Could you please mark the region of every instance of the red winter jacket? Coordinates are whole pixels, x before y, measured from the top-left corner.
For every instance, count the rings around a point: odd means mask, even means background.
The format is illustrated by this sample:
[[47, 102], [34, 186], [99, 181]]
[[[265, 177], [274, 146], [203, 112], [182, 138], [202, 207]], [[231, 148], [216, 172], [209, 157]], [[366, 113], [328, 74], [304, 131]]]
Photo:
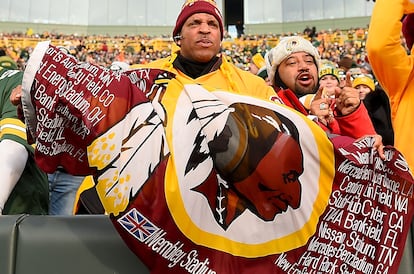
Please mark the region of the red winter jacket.
[[[335, 116], [334, 121], [327, 126], [319, 122], [317, 122], [325, 131], [332, 134], [336, 134], [351, 137], [356, 139], [362, 137], [366, 135], [370, 135], [377, 134], [372, 123], [364, 104], [360, 104], [356, 110], [350, 114], [343, 116]], [[308, 116], [308, 112], [303, 105], [299, 100], [295, 94], [289, 89], [280, 89], [277, 93], [283, 103]]]

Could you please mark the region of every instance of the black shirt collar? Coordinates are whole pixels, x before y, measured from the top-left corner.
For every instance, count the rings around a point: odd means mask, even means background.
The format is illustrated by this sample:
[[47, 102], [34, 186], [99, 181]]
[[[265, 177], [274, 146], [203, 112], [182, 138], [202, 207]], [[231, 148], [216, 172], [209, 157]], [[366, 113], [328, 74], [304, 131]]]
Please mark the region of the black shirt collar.
[[217, 69], [218, 69], [221, 64], [221, 58], [217, 56], [213, 57], [209, 62], [198, 62], [190, 60], [184, 57], [180, 54], [179, 53], [177, 57], [173, 62], [173, 67], [181, 71], [188, 76], [189, 76], [194, 79], [206, 74]]

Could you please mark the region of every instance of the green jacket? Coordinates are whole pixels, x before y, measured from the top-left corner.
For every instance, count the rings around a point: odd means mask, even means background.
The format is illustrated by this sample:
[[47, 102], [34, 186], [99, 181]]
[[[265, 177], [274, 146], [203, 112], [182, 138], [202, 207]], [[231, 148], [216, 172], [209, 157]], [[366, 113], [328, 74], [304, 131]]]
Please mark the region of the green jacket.
[[18, 70], [8, 70], [0, 67], [0, 111], [1, 115], [0, 120], [0, 142], [6, 139], [12, 140], [25, 146], [28, 152], [28, 159], [23, 173], [12, 192], [4, 207], [3, 212], [4, 215], [20, 214], [24, 213], [31, 214], [48, 214], [49, 195], [47, 175], [39, 169], [34, 160], [34, 150], [33, 146], [29, 145], [26, 139], [26, 128], [23, 122], [18, 119], [17, 112], [17, 108], [10, 101], [10, 95], [13, 89], [22, 83], [22, 79], [23, 73]]

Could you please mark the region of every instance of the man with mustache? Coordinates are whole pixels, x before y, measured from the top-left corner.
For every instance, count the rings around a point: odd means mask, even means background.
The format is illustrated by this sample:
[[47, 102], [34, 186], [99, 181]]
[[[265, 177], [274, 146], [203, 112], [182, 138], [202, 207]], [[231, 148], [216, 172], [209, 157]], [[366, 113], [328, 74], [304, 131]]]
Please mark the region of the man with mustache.
[[[306, 115], [310, 114], [317, 119], [318, 124], [328, 133], [344, 135], [354, 138], [359, 138], [365, 135], [374, 135], [378, 137], [368, 115], [367, 111], [359, 99], [358, 91], [351, 87], [351, 83], [344, 87], [336, 88], [335, 98], [330, 98], [323, 95], [324, 85], [319, 85], [318, 76], [318, 65], [320, 58], [318, 51], [309, 41], [299, 36], [289, 36], [281, 39], [278, 45], [270, 50], [265, 59], [271, 84], [283, 102], [287, 105]], [[306, 95], [316, 93], [309, 110], [305, 109], [299, 98]]]
[[239, 94], [249, 95], [258, 98], [268, 100], [275, 96], [274, 92], [270, 87], [266, 86], [263, 80], [251, 74], [250, 72], [241, 70], [227, 60], [221, 52], [221, 45], [224, 35], [224, 28], [222, 16], [214, 1], [210, 0], [198, 1], [186, 1], [180, 13], [177, 18], [175, 27], [173, 31], [173, 39], [180, 49], [176, 52], [173, 52], [169, 57], [154, 61], [147, 65], [152, 68], [163, 68], [177, 74], [184, 76], [191, 82], [201, 84], [205, 84], [212, 87], [232, 91]]

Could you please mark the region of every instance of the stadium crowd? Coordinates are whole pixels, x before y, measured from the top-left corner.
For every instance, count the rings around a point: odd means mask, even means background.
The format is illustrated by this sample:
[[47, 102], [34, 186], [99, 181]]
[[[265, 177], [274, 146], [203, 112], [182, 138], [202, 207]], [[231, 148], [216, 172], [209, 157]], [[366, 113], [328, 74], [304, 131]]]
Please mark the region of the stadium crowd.
[[[156, 36], [150, 36], [143, 34], [132, 36], [115, 36], [93, 35], [89, 36], [69, 35], [45, 32], [38, 34], [29, 29], [24, 33], [0, 33], [0, 48], [4, 48], [7, 54], [15, 60], [20, 68], [24, 69], [25, 64], [36, 44], [40, 41], [51, 40], [54, 45], [62, 46], [68, 49], [70, 53], [76, 56], [78, 60], [91, 62], [103, 66], [108, 67], [115, 61], [125, 62], [130, 65], [147, 63], [167, 56], [174, 48], [173, 40], [170, 35]], [[322, 58], [337, 63], [345, 56], [351, 57], [353, 66], [364, 64], [367, 60], [365, 46], [368, 30], [367, 28], [354, 28], [343, 30], [324, 30], [316, 31], [315, 27], [311, 28], [307, 26], [302, 32], [294, 33], [243, 35], [237, 38], [233, 38], [226, 32], [222, 44], [223, 50], [238, 67], [248, 70], [252, 57], [258, 52], [266, 52], [277, 44], [280, 39], [286, 36], [299, 35], [309, 39], [318, 50]], [[405, 45], [405, 39], [401, 35], [401, 43]]]
[[[344, 30], [326, 30], [316, 31], [315, 27], [311, 28], [307, 26], [301, 33], [291, 33], [252, 35], [242, 35], [237, 38], [233, 38], [225, 31], [222, 37], [221, 46], [217, 48], [225, 53], [226, 60], [242, 70], [249, 71], [266, 79], [269, 70], [265, 63], [265, 53], [269, 53], [273, 49], [286, 37], [297, 37], [304, 38], [311, 48], [317, 51], [320, 57], [328, 66], [319, 63], [319, 80], [330, 76], [336, 86], [340, 84], [346, 71], [354, 68], [359, 71], [355, 77], [372, 75], [366, 50], [367, 28], [355, 28]], [[130, 36], [126, 35], [113, 37], [99, 35], [85, 36], [48, 33], [36, 34], [29, 29], [24, 33], [0, 33], [0, 55], [6, 55], [12, 59], [21, 73], [24, 69], [34, 49], [39, 42], [49, 40], [55, 45], [68, 52], [81, 62], [86, 62], [113, 69], [115, 64], [120, 65], [119, 69], [134, 68], [167, 57], [180, 48], [173, 40], [171, 36], [154, 36], [142, 35]], [[389, 103], [384, 92], [371, 92], [378, 88], [373, 79], [366, 78], [360, 78], [353, 84], [353, 88], [368, 87], [367, 93], [371, 93], [370, 98], [361, 97], [367, 108], [376, 130], [382, 137], [385, 145], [393, 145], [394, 140], [390, 118]], [[384, 114], [378, 115], [378, 94], [384, 94], [381, 107], [384, 108]], [[405, 38], [401, 35], [401, 44], [409, 51]], [[305, 113], [310, 113], [311, 107], [302, 102], [305, 108]], [[80, 183], [76, 183], [76, 187], [72, 192], [74, 196]], [[67, 214], [71, 214], [72, 203], [70, 203]], [[257, 70], [253, 71], [252, 66], [257, 66]], [[325, 126], [331, 127], [326, 121]], [[83, 177], [78, 180], [83, 181]], [[261, 75], [263, 71], [265, 75]]]
[[[358, 227], [340, 227], [342, 213], [365, 216], [362, 212], [352, 212], [351, 204], [366, 200], [389, 217], [395, 208], [375, 196], [358, 196], [342, 188], [349, 174], [335, 168], [339, 161], [351, 166], [344, 157], [351, 142], [368, 142], [361, 148], [371, 148], [370, 157], [377, 151], [379, 163], [397, 159], [386, 159], [384, 145], [395, 145], [410, 151], [407, 127], [401, 118], [396, 124], [402, 135], [394, 134], [391, 118], [391, 110], [403, 109], [402, 114], [412, 111], [401, 99], [401, 105], [385, 93], [390, 89], [400, 98], [406, 93], [386, 82], [403, 61], [389, 62], [393, 69], [381, 70], [388, 62], [387, 58], [372, 58], [372, 71], [369, 58], [391, 48], [389, 44], [402, 56], [410, 53], [411, 46], [399, 32], [399, 18], [385, 39], [381, 42], [382, 19], [372, 25], [380, 46], [375, 47], [367, 28], [317, 31], [307, 26], [301, 33], [229, 36], [224, 30], [222, 18], [213, 1], [189, 1], [179, 14], [172, 36], [85, 36], [48, 33], [37, 34], [28, 29], [26, 33], [0, 33], [0, 68], [5, 68], [0, 74], [7, 92], [3, 96], [5, 133], [1, 132], [11, 142], [3, 143], [3, 151], [9, 153], [1, 167], [19, 166], [21, 175], [25, 170], [25, 161], [34, 163], [33, 141], [36, 137], [36, 163], [48, 176], [57, 171], [69, 175], [68, 179], [57, 183], [67, 190], [66, 181], [78, 188], [77, 201], [58, 205], [57, 200], [49, 199], [50, 207], [45, 203], [52, 194], [50, 177], [38, 176], [44, 190], [36, 195], [12, 187], [22, 185], [13, 180], [0, 195], [0, 214], [15, 214], [19, 211], [31, 214], [63, 214], [52, 208], [69, 208], [68, 214], [84, 214], [76, 208], [81, 202], [89, 214], [109, 214], [120, 235], [138, 257], [143, 258], [141, 246], [145, 239], [141, 240], [124, 225], [130, 213], [148, 209], [145, 222], [162, 217], [169, 234], [183, 242], [193, 240], [191, 234], [196, 226], [188, 225], [193, 217], [198, 220], [209, 205], [212, 220], [226, 233], [237, 230], [226, 230], [237, 225], [236, 221], [247, 209], [256, 216], [260, 228], [290, 207], [294, 210], [316, 206], [321, 200], [320, 216], [311, 216], [312, 227], [319, 221], [331, 193], [351, 194], [356, 199], [340, 213], [339, 219], [322, 221], [337, 223], [337, 231], [348, 230], [370, 240]], [[199, 192], [208, 203], [191, 213], [189, 221], [178, 222], [179, 210], [194, 207], [174, 201], [192, 196], [186, 192], [189, 184], [199, 184], [190, 190]], [[321, 168], [313, 174], [323, 174], [305, 181], [315, 184], [302, 189], [301, 176], [304, 172], [304, 157], [308, 167]], [[240, 268], [232, 256], [223, 260], [224, 273]], [[90, 188], [83, 188], [85, 180], [76, 183], [70, 175], [93, 175]], [[301, 139], [314, 138], [318, 150], [298, 138], [301, 124], [308, 130], [301, 132]], [[142, 78], [143, 88], [134, 82], [132, 73], [149, 72]], [[113, 68], [117, 62], [129, 68], [141, 67], [145, 69], [122, 73], [123, 67]], [[305, 241], [286, 251], [297, 257]], [[385, 232], [392, 223], [372, 218]], [[403, 81], [412, 70], [408, 67], [400, 70]], [[27, 199], [37, 202], [26, 210], [22, 205]], [[403, 246], [408, 225], [402, 230], [402, 238], [397, 247]], [[281, 116], [277, 115], [276, 104], [266, 104], [275, 101], [281, 103]], [[75, 75], [73, 68], [79, 62], [86, 62]], [[342, 152], [332, 156], [331, 148]], [[189, 142], [193, 142], [194, 150], [187, 149]], [[307, 234], [298, 229], [293, 235]], [[357, 164], [368, 164], [362, 157]], [[289, 221], [296, 225], [296, 214]], [[409, 225], [412, 217], [405, 211]], [[14, 155], [26, 156], [13, 161]], [[85, 75], [82, 69], [95, 71]], [[355, 144], [355, 156], [361, 147]], [[374, 72], [381, 72], [376, 82]], [[371, 261], [379, 262], [377, 253]], [[378, 5], [387, 11], [385, 2]], [[130, 212], [120, 214], [127, 206]], [[330, 139], [323, 137], [320, 127]], [[61, 51], [72, 54], [75, 58], [65, 55]], [[325, 179], [333, 182], [324, 186]], [[378, 183], [375, 176], [370, 183]], [[305, 190], [313, 190], [309, 197]], [[52, 44], [38, 42], [50, 40]], [[266, 82], [252, 74], [262, 76]], [[265, 67], [266, 75], [261, 75]]]

